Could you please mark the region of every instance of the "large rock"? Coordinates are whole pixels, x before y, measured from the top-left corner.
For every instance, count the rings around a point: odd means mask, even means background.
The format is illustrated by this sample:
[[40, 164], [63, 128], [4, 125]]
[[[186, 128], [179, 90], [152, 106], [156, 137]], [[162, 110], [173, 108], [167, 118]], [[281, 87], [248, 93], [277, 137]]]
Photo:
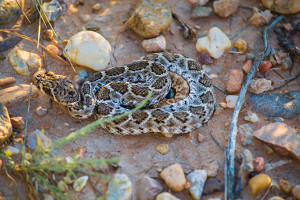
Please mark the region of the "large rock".
[[0, 104], [0, 147], [12, 134], [12, 126], [8, 112], [6, 107], [1, 103]]
[[[24, 5], [24, 0], [1, 0], [0, 3], [0, 24], [7, 24], [13, 21], [15, 21], [19, 18], [21, 13], [22, 13], [22, 9]], [[18, 6], [20, 5], [21, 7]]]
[[132, 191], [132, 184], [126, 174], [114, 174], [108, 186], [108, 190], [107, 191], [105, 194], [106, 198], [106, 200], [129, 200], [131, 199]]
[[165, 0], [143, 0], [137, 7], [131, 16], [126, 23], [126, 25], [134, 31], [141, 36], [145, 38], [152, 38], [157, 36], [167, 29], [170, 25], [172, 21], [172, 15], [171, 10], [169, 6], [166, 2]]
[[280, 122], [276, 122], [267, 125], [254, 132], [253, 135], [256, 138], [266, 143], [271, 146], [280, 153], [284, 155], [290, 154], [292, 155], [299, 160], [300, 160], [300, 139], [290, 127], [284, 123]]
[[273, 11], [283, 14], [295, 14], [299, 12], [300, 12], [300, 1], [298, 0], [275, 0], [277, 1], [271, 0], [262, 0], [262, 4], [267, 8]]
[[195, 170], [187, 175], [187, 179], [189, 183], [191, 186], [189, 189], [190, 194], [192, 195], [193, 199], [198, 200], [200, 200], [202, 195], [204, 185], [207, 178], [207, 174], [205, 170]]

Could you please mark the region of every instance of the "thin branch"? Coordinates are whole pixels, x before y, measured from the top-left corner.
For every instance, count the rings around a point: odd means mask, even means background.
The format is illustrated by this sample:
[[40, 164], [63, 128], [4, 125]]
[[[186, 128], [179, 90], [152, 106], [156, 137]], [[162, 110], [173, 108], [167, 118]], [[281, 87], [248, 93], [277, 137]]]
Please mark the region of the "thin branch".
[[286, 85], [299, 77], [300, 77], [300, 73], [298, 74], [292, 78], [287, 81], [283, 84], [277, 87], [272, 89], [271, 91], [274, 91], [281, 88], [282, 87], [284, 87]]
[[265, 57], [269, 55], [271, 51], [271, 49], [268, 44], [267, 39], [267, 32], [276, 24], [285, 17], [281, 15], [268, 26], [264, 29], [263, 34], [264, 46], [264, 50], [260, 58], [254, 62], [253, 66], [251, 68], [250, 72], [249, 72], [243, 85], [242, 86], [232, 117], [231, 122], [229, 135], [228, 148], [226, 149], [225, 164], [225, 169], [227, 170], [224, 170], [225, 174], [225, 200], [229, 199], [230, 200], [234, 200], [234, 194], [235, 188], [234, 190], [235, 180], [234, 166], [235, 154], [235, 149], [237, 130], [237, 124], [239, 113], [244, 102], [245, 95], [246, 93], [251, 80], [257, 70], [259, 65]]
[[222, 89], [219, 87], [215, 85], [212, 86], [214, 87], [222, 92], [227, 95], [229, 95], [229, 93], [223, 89]]
[[250, 22], [248, 22], [243, 28], [234, 35], [230, 37], [229, 38], [229, 39], [233, 39], [237, 36], [243, 31], [250, 25]]
[[214, 136], [212, 130], [210, 133], [215, 142], [220, 146], [220, 148], [224, 150], [225, 152], [226, 150]]

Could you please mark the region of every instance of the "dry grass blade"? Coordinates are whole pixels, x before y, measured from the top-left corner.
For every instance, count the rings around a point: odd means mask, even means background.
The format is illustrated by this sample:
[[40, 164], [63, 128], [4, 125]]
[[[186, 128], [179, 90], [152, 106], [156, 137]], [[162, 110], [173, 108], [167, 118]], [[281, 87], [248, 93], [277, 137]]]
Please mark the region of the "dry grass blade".
[[[4, 29], [0, 29], [0, 32], [4, 32], [18, 37], [25, 39], [36, 44], [38, 44], [38, 41], [35, 40], [31, 38], [21, 34], [9, 31], [9, 30]], [[58, 60], [65, 64], [69, 65], [71, 64], [67, 62], [63, 59], [55, 54], [51, 51], [49, 50], [44, 46], [40, 44], [41, 48], [42, 48], [49, 54]]]

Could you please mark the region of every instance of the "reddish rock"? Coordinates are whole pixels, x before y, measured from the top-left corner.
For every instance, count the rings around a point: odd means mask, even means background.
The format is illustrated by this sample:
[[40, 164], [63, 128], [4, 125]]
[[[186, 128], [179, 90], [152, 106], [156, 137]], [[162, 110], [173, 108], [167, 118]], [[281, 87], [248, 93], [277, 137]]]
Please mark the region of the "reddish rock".
[[264, 158], [262, 157], [255, 157], [257, 158], [253, 161], [254, 169], [255, 172], [261, 172], [265, 169], [265, 165]]
[[25, 129], [25, 122], [24, 122], [22, 117], [13, 117], [12, 116], [11, 121], [13, 128], [19, 129], [21, 130]]
[[236, 93], [240, 91], [243, 81], [243, 73], [241, 71], [237, 70], [231, 70], [229, 76], [226, 87], [226, 90], [230, 93]]
[[253, 136], [263, 142], [266, 143], [272, 147], [276, 151], [284, 155], [290, 154], [292, 155], [299, 160], [300, 160], [300, 139], [295, 133], [291, 127], [282, 122], [275, 122], [262, 127], [258, 130], [253, 133]]
[[252, 66], [253, 62], [252, 60], [248, 60], [244, 65], [242, 68], [245, 73], [248, 74]]
[[137, 189], [137, 198], [141, 200], [150, 200], [155, 199], [155, 198], [159, 193], [163, 191], [163, 186], [159, 182], [154, 179], [147, 176], [144, 176], [138, 180]]
[[269, 61], [262, 61], [259, 66], [259, 72], [264, 73], [269, 70], [272, 66], [272, 63]]
[[201, 52], [200, 54], [199, 61], [203, 64], [212, 64], [213, 63], [213, 59], [211, 58], [207, 52]]

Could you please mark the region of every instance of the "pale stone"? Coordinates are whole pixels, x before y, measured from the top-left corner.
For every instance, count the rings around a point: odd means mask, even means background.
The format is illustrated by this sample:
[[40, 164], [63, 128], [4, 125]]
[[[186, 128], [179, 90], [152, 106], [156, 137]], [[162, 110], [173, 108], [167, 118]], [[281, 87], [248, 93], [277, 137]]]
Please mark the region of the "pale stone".
[[207, 173], [207, 177], [216, 177], [219, 169], [219, 165], [217, 160], [214, 160], [214, 161], [210, 163], [206, 163], [203, 167], [203, 171], [204, 169]]
[[269, 24], [269, 23], [273, 16], [270, 11], [271, 10], [260, 11], [258, 8], [254, 7], [253, 8], [253, 14], [251, 18], [250, 19], [250, 23], [255, 26], [260, 26], [264, 25]]
[[237, 9], [239, 5], [240, 0], [220, 0], [218, 1], [214, 1], [213, 4], [214, 12], [220, 16], [225, 18], [233, 14]]
[[230, 108], [234, 108], [236, 104], [238, 97], [237, 95], [230, 95], [226, 96], [227, 107]]
[[8, 56], [8, 59], [14, 70], [19, 74], [24, 76], [28, 75], [33, 74], [41, 69], [42, 64], [41, 59], [38, 55], [34, 53], [21, 50], [14, 50], [10, 52]]
[[195, 170], [187, 175], [187, 179], [189, 183], [191, 186], [189, 189], [189, 191], [194, 199], [196, 200], [200, 200], [202, 195], [203, 190], [205, 182], [207, 178], [207, 174], [205, 170]]
[[180, 164], [176, 163], [176, 164], [170, 166], [162, 170], [162, 171], [160, 174], [160, 175], [170, 189], [178, 192], [183, 190], [185, 186], [186, 182], [186, 179], [183, 170], [182, 166]]
[[268, 91], [274, 88], [272, 86], [272, 81], [270, 80], [268, 80], [264, 78], [259, 78], [257, 79], [252, 79], [250, 82], [248, 90], [250, 92], [257, 94], [264, 93], [262, 92]]
[[243, 118], [247, 121], [249, 121], [253, 123], [257, 123], [259, 120], [258, 115], [257, 117], [256, 113], [250, 112], [248, 112], [246, 116]]
[[96, 71], [104, 70], [108, 65], [110, 61], [111, 57], [111, 46], [107, 40], [101, 35], [95, 32], [91, 31], [82, 31], [77, 33], [71, 37], [68, 44], [66, 45], [65, 50], [71, 61], [79, 65], [85, 66]]
[[300, 12], [300, 1], [298, 0], [275, 0], [277, 1], [271, 0], [261, 0], [262, 4], [269, 9], [276, 12], [283, 14], [295, 14]]
[[188, 0], [190, 3], [195, 4], [202, 6], [206, 4], [209, 0]]
[[9, 151], [12, 155], [20, 153], [19, 149], [16, 148], [12, 146], [7, 146], [6, 151]]
[[73, 186], [74, 190], [78, 192], [82, 190], [85, 186], [87, 182], [89, 177], [87, 176], [83, 176], [79, 178], [74, 182]]
[[227, 104], [224, 102], [220, 102], [219, 105], [221, 108], [227, 108]]
[[106, 200], [130, 200], [132, 195], [132, 184], [126, 174], [114, 174], [108, 186], [108, 189], [106, 193], [105, 192]]
[[230, 48], [231, 47], [231, 43], [229, 37], [228, 39], [227, 35], [222, 32], [219, 28], [215, 27], [214, 27], [210, 29], [207, 36], [200, 38], [197, 40], [196, 47], [197, 51], [202, 52], [204, 51], [209, 53], [210, 56], [217, 59], [221, 57], [225, 50]]
[[164, 192], [160, 194], [156, 197], [156, 200], [181, 200], [171, 194], [167, 192]]
[[160, 36], [158, 36], [158, 37], [146, 40], [145, 39], [142, 43], [142, 45], [146, 52], [159, 52], [165, 50], [166, 46], [166, 40], [164, 36], [162, 35]]

